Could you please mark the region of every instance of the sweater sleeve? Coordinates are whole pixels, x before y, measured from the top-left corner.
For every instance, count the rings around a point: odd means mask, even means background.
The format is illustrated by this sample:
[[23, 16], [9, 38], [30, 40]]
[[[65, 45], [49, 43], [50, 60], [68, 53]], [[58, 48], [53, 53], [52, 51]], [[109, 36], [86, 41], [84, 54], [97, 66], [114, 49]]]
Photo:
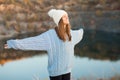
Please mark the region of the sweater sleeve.
[[49, 49], [49, 45], [48, 36], [46, 32], [44, 33], [43, 33], [40, 35], [33, 37], [26, 38], [22, 39], [14, 40], [8, 40], [7, 42], [8, 48], [18, 49], [23, 50], [48, 50]]
[[78, 29], [80, 30], [76, 30], [72, 31], [72, 40], [74, 45], [75, 45], [81, 41], [83, 37], [83, 33], [84, 33], [83, 29]]

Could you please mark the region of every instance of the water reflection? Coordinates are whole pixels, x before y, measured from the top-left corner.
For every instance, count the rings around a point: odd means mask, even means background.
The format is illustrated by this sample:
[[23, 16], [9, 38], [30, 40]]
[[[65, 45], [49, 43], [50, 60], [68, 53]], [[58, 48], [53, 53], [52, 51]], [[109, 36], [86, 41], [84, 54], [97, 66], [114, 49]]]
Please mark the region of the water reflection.
[[120, 33], [107, 33], [103, 31], [85, 31], [84, 37], [81, 43], [78, 44], [75, 49], [75, 54], [76, 56], [87, 57], [95, 59], [106, 60], [108, 60], [115, 61], [120, 59], [120, 41], [119, 43], [120, 39]]
[[32, 78], [35, 76], [37, 76], [41, 78], [40, 80], [45, 80], [46, 77], [48, 79], [47, 64], [47, 56], [43, 55], [45, 56], [38, 55], [40, 56], [35, 56], [31, 58], [21, 59], [22, 60], [17, 60], [4, 64], [4, 66], [0, 66], [0, 80], [33, 80]]
[[0, 54], [0, 65], [2, 65], [2, 67], [5, 63], [10, 62], [16, 60], [18, 60], [31, 57], [41, 55], [41, 56], [46, 54], [46, 51], [24, 51], [9, 49], [11, 50], [2, 50]]
[[[3, 66], [0, 66], [0, 80], [10, 80], [8, 79], [15, 80], [34, 80], [32, 79], [35, 75], [36, 76], [42, 80], [49, 80], [49, 76], [47, 70], [47, 62], [48, 58], [47, 55], [42, 55], [44, 56], [39, 55], [41, 56], [37, 56], [30, 58], [29, 58], [13, 61], [8, 63]], [[74, 57], [74, 65], [72, 73], [72, 76], [74, 79], [84, 78], [82, 77], [89, 78], [94, 77], [96, 79], [91, 79], [92, 80], [96, 80], [97, 77], [98, 78], [108, 78], [113, 76], [117, 74], [120, 74], [120, 60], [116, 61], [117, 62], [112, 62], [107, 60], [103, 61], [99, 60], [95, 60], [91, 59], [91, 60], [88, 58], [78, 57]], [[82, 80], [84, 79], [80, 79]], [[90, 79], [88, 79], [86, 79], [88, 80]]]
[[[90, 59], [86, 57], [87, 58], [79, 57], [80, 58], [76, 57], [78, 58], [75, 57], [74, 62], [73, 72], [71, 73], [73, 73], [73, 77], [77, 78], [77, 79], [79, 78], [81, 80], [113, 80], [111, 79], [106, 79], [104, 78], [109, 78], [113, 76], [118, 75], [120, 76], [120, 60], [116, 61], [117, 62], [112, 62], [108, 60], [103, 60], [105, 61]], [[86, 78], [84, 79], [83, 79], [81, 78]], [[85, 79], [87, 78], [89, 79]], [[116, 80], [115, 78], [114, 80]], [[119, 80], [118, 78], [117, 80]], [[91, 79], [92, 78], [94, 79]]]
[[[75, 48], [74, 67], [72, 72], [74, 78], [89, 77], [93, 77], [91, 76], [98, 77], [108, 77], [112, 76], [116, 74], [120, 74], [120, 52], [120, 42], [119, 44], [120, 38], [120, 34], [118, 33], [108, 33], [100, 31], [89, 31], [85, 30], [84, 37], [82, 41], [75, 47]], [[3, 45], [7, 39], [5, 40], [1, 40], [0, 43], [0, 80], [10, 80], [8, 79], [15, 80], [32, 80], [32, 77], [37, 74], [38, 76], [39, 77], [43, 79], [48, 79], [47, 64], [47, 53], [44, 51], [24, 51], [9, 49], [10, 50], [5, 50], [3, 49]], [[21, 38], [25, 37], [25, 36], [21, 36], [17, 38]], [[25, 34], [27, 35], [26, 36], [32, 36], [35, 34], [29, 35]], [[37, 57], [32, 57], [35, 56]], [[16, 74], [16, 78], [15, 76]]]

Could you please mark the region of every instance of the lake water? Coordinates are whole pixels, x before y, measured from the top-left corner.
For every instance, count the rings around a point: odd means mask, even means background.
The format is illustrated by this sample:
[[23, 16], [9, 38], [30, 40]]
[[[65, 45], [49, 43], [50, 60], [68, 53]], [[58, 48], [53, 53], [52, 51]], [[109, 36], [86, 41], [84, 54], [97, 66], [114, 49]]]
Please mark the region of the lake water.
[[[84, 38], [83, 39], [80, 43], [76, 45], [75, 49], [74, 64], [72, 72], [72, 77], [75, 79], [88, 78], [88, 80], [91, 78], [96, 78], [94, 79], [101, 78], [109, 78], [116, 75], [120, 75], [120, 35], [119, 33], [108, 33], [100, 31], [90, 31], [86, 30], [84, 34]], [[0, 80], [39, 80], [36, 78], [39, 78], [41, 80], [48, 80], [49, 78], [49, 76], [47, 70], [47, 65], [48, 57], [46, 53], [47, 52], [31, 51], [27, 51], [29, 52], [24, 51], [8, 50], [3, 50], [1, 47], [0, 58]], [[5, 40], [1, 41], [1, 45], [4, 44]]]

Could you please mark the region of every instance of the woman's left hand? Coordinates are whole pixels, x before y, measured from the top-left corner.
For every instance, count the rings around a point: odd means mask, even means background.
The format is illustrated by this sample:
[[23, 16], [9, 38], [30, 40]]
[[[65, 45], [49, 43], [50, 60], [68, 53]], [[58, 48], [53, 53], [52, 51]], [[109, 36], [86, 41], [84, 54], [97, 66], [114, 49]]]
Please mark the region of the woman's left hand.
[[6, 44], [4, 44], [4, 48], [7, 49], [8, 49], [8, 45]]

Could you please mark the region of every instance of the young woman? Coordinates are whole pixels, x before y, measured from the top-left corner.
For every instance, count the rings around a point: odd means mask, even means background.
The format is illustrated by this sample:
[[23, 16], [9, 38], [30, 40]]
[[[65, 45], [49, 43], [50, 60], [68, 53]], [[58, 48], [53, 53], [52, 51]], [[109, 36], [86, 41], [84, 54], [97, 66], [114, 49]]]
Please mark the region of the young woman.
[[83, 29], [75, 30], [71, 30], [71, 29], [67, 12], [63, 10], [61, 10], [51, 9], [48, 13], [49, 16], [52, 17], [57, 26], [56, 25], [55, 29], [51, 29], [37, 36], [23, 39], [15, 40], [8, 40], [6, 45], [5, 43], [5, 48], [9, 48], [25, 50], [46, 50], [48, 54], [48, 70], [50, 78], [50, 80], [70, 80], [71, 74], [72, 65], [72, 61], [74, 54], [74, 46], [79, 42], [80, 42], [83, 36]]

